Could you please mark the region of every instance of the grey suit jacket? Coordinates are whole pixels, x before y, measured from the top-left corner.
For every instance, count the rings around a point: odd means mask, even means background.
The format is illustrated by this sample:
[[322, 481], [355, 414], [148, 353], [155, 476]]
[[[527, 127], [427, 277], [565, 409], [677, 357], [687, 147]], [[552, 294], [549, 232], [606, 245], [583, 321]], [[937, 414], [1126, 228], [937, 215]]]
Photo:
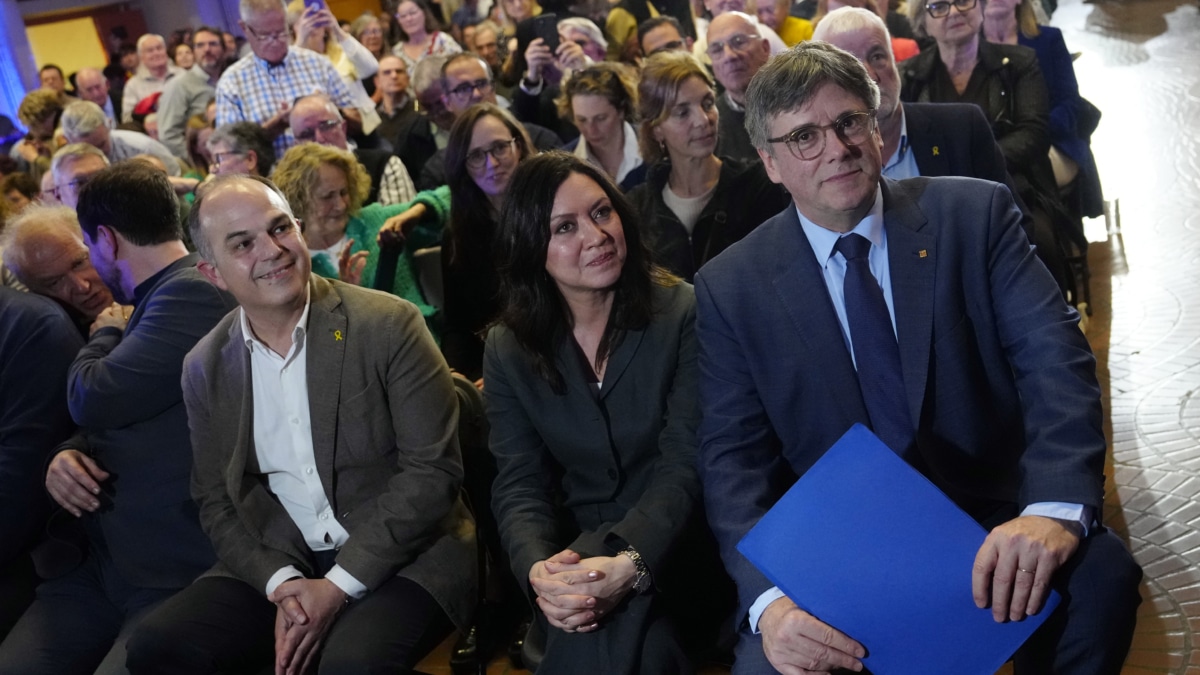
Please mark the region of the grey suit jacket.
[[[312, 276], [310, 283], [311, 304], [305, 340], [312, 433], [317, 467], [328, 500], [350, 537], [335, 562], [372, 590], [397, 573], [423, 586], [461, 628], [471, 618], [476, 578], [473, 526], [458, 493], [463, 473], [457, 438], [457, 401], [447, 367], [414, 305], [390, 295]], [[253, 392], [248, 351], [236, 309], [196, 346], [185, 362], [183, 386], [195, 452], [191, 490], [200, 507], [201, 522], [215, 546], [220, 562], [210, 573], [236, 577], [262, 591], [273, 573], [290, 564], [312, 576], [313, 557], [296, 525], [268, 488], [265, 476], [258, 470], [253, 440]]]

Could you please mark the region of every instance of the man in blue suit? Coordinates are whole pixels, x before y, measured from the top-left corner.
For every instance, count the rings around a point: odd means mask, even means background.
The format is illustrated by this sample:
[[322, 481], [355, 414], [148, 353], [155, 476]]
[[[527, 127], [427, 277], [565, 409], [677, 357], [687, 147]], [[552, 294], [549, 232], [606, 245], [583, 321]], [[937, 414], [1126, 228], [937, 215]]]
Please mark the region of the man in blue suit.
[[1066, 599], [1016, 657], [1017, 672], [1118, 673], [1132, 636], [1141, 573], [1122, 543], [1100, 524], [1105, 443], [1093, 355], [1051, 278], [1029, 246], [1010, 192], [996, 183], [957, 178], [881, 180], [881, 140], [874, 121], [879, 89], [856, 58], [825, 43], [811, 41], [778, 56], [761, 69], [747, 92], [747, 128], [771, 178], [787, 187], [795, 203], [704, 267], [696, 277], [701, 383], [700, 465], [708, 514], [728, 570], [739, 586], [740, 621], [734, 673], [861, 671], [864, 647], [797, 607], [735, 550], [738, 541], [776, 501], [851, 425], [863, 422], [990, 531], [973, 569], [973, 598], [998, 621], [1017, 620], [1041, 610], [1048, 588], [1057, 587]]

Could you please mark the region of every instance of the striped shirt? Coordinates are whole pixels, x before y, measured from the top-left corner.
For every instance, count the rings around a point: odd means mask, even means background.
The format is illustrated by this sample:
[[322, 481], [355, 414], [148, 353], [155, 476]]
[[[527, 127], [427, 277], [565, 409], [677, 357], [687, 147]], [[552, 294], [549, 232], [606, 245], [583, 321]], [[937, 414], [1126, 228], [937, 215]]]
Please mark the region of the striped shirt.
[[[278, 113], [282, 103], [292, 104], [300, 97], [316, 93], [326, 93], [338, 107], [353, 107], [354, 103], [349, 90], [329, 59], [323, 55], [302, 48], [290, 47], [282, 63], [272, 65], [252, 53], [242, 58], [227, 69], [218, 82], [216, 90], [216, 126], [245, 121], [262, 124]], [[275, 154], [280, 157], [297, 141], [289, 128], [274, 141]]]

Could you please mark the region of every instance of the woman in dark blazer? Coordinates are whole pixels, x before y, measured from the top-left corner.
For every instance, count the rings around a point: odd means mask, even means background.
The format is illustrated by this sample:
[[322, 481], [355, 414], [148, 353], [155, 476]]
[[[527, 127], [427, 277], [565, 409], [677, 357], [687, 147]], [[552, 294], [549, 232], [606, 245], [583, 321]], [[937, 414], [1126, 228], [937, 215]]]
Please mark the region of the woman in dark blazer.
[[535, 605], [536, 630], [526, 642], [526, 656], [545, 643], [538, 673], [692, 673], [692, 646], [712, 646], [715, 628], [729, 598], [710, 535], [704, 525], [695, 460], [698, 417], [694, 296], [692, 287], [648, 262], [633, 212], [616, 187], [598, 170], [568, 153], [552, 152], [526, 160], [513, 178], [496, 241], [504, 310], [487, 339], [484, 364], [491, 448], [498, 463], [492, 504], [512, 567]]
[[628, 193], [645, 225], [646, 242], [658, 262], [671, 272], [689, 281], [702, 265], [787, 206], [792, 200], [782, 188], [770, 181], [760, 161], [745, 163], [715, 154], [719, 119], [714, 81], [706, 68], [688, 53], [668, 52], [651, 56], [644, 65], [638, 95], [642, 157], [651, 166], [646, 182]]
[[981, 33], [985, 0], [957, 0], [910, 3], [911, 20], [918, 35], [932, 37], [937, 43], [899, 66], [904, 80], [900, 98], [906, 102], [942, 102], [975, 103], [989, 120], [1014, 182], [1033, 219], [1032, 239], [1039, 255], [1066, 294], [1070, 284], [1070, 274], [1063, 257], [1070, 239], [1086, 248], [1086, 240], [1075, 230], [1060, 201], [1049, 157], [1050, 137], [1048, 126], [1049, 104], [1047, 89], [1034, 52], [1026, 47], [985, 42]]

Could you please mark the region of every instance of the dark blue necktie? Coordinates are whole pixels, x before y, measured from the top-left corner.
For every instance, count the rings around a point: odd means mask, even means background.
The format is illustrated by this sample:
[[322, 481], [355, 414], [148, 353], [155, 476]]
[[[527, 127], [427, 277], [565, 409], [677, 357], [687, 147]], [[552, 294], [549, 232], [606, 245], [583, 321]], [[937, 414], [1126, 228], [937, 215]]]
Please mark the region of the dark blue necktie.
[[870, 271], [868, 258], [871, 242], [863, 236], [851, 233], [838, 239], [835, 247], [847, 260], [844, 288], [844, 298], [859, 383], [874, 433], [887, 445], [906, 459], [914, 439], [914, 429], [909, 413], [903, 381], [899, 351], [890, 316], [880, 285]]

